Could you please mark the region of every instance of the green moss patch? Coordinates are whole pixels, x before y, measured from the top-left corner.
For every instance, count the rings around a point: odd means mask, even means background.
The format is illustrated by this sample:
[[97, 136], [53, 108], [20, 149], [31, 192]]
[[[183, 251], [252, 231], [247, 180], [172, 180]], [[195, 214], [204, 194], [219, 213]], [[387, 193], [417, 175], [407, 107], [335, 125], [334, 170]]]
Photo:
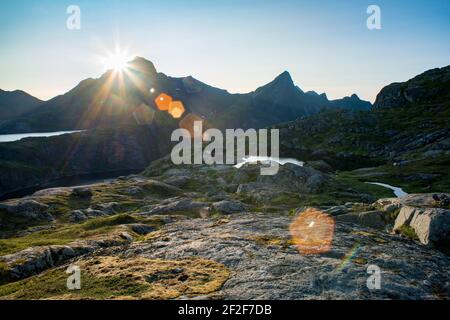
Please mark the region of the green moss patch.
[[65, 272], [65, 268], [55, 269], [22, 281], [0, 286], [0, 299], [134, 299], [170, 299], [177, 298], [182, 295], [192, 296], [209, 294], [219, 290], [230, 275], [229, 270], [223, 265], [213, 261], [200, 258], [189, 258], [181, 260], [168, 260], [150, 259], [139, 257], [122, 259], [116, 256], [101, 256], [75, 262], [74, 265], [79, 266], [81, 271], [81, 290], [68, 290], [66, 286], [68, 276]]
[[33, 233], [26, 236], [4, 239], [0, 239], [0, 255], [5, 255], [20, 251], [29, 247], [49, 245], [63, 245], [76, 240], [88, 239], [97, 236], [111, 234], [116, 230], [118, 225], [137, 223], [144, 223], [158, 228], [162, 224], [159, 219], [149, 218], [140, 218], [134, 217], [128, 214], [124, 214], [108, 217], [103, 217], [90, 220], [80, 224], [66, 224], [52, 230], [46, 230]]

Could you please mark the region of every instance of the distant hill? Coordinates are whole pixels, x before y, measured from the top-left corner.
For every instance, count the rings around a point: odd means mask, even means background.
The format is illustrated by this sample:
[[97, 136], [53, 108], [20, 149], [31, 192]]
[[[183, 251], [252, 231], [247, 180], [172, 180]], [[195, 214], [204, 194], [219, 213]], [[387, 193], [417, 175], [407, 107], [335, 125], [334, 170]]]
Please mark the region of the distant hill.
[[12, 91], [5, 91], [0, 89], [0, 121], [5, 120], [10, 120], [15, 118], [26, 114], [37, 108], [43, 101], [40, 100], [30, 95], [25, 92], [20, 90]]
[[448, 101], [450, 98], [450, 65], [442, 68], [437, 68], [429, 70], [403, 83], [393, 83], [383, 88], [377, 96], [374, 106], [375, 109], [398, 107], [406, 106], [419, 103], [440, 102]]
[[372, 104], [370, 102], [362, 100], [355, 94], [354, 94], [349, 97], [343, 97], [345, 98], [330, 101], [333, 106], [340, 109], [359, 110], [369, 110], [372, 108]]
[[[370, 103], [359, 100], [356, 95], [340, 100], [329, 101], [325, 95], [306, 93], [296, 86], [288, 72], [283, 72], [271, 82], [250, 93], [242, 94], [231, 94], [225, 90], [210, 86], [192, 77], [174, 78], [158, 72], [151, 61], [138, 57], [128, 63], [128, 71], [119, 76], [110, 70], [97, 79], [86, 79], [68, 92], [42, 104], [39, 108], [21, 117], [7, 122], [0, 126], [0, 133], [8, 133], [86, 129], [103, 126], [131, 125], [136, 123], [136, 113], [142, 112], [142, 108], [156, 115], [156, 122], [163, 112], [158, 112], [154, 102], [155, 97], [162, 92], [182, 101], [187, 111], [204, 118], [214, 126], [221, 128], [258, 128], [295, 119], [301, 116], [313, 114], [325, 109], [342, 108], [357, 109], [360, 104], [365, 106]], [[153, 88], [154, 92], [149, 91]]]

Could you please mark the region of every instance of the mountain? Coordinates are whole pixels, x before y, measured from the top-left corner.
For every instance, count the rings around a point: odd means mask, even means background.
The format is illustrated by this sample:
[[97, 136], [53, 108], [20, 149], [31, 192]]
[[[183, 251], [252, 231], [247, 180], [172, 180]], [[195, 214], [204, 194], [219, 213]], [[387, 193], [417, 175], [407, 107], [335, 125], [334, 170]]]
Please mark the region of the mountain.
[[0, 89], [0, 121], [5, 120], [9, 120], [26, 114], [37, 108], [43, 101], [40, 100], [30, 95], [25, 92], [20, 90], [10, 91], [5, 91]]
[[[156, 82], [156, 70], [151, 62], [138, 58], [129, 63], [130, 74], [124, 77], [110, 69], [98, 79], [87, 79], [82, 81], [73, 89], [44, 103], [37, 109], [24, 116], [5, 123], [0, 127], [1, 133], [71, 130], [76, 129], [89, 129], [105, 125], [113, 127], [120, 125], [126, 125], [135, 124], [133, 113], [142, 105], [154, 105], [153, 98], [149, 90]], [[163, 116], [161, 112], [158, 116]]]
[[347, 171], [357, 169], [343, 175], [345, 179], [350, 179], [356, 184], [366, 181], [376, 181], [402, 187], [408, 192], [433, 192], [446, 190], [450, 184], [450, 176], [448, 169], [450, 162], [450, 122], [449, 75], [450, 67], [430, 70], [405, 82], [388, 85], [379, 92], [373, 109], [356, 113], [349, 110], [329, 110], [277, 126], [280, 130], [280, 148], [283, 156], [293, 157], [306, 161], [317, 162], [317, 165], [330, 171], [339, 170]]
[[359, 110], [369, 110], [372, 108], [372, 104], [370, 102], [362, 100], [355, 94], [354, 94], [349, 97], [343, 97], [345, 98], [330, 101], [331, 104], [335, 107], [340, 109]]
[[[98, 79], [86, 79], [68, 92], [44, 103], [37, 109], [24, 116], [9, 121], [0, 126], [0, 133], [8, 133], [86, 129], [102, 126], [111, 126], [141, 124], [137, 119], [144, 113], [143, 118], [151, 118], [158, 123], [165, 112], [159, 112], [154, 100], [159, 93], [166, 93], [176, 100], [180, 100], [187, 111], [207, 120], [211, 125], [220, 128], [259, 128], [274, 124], [293, 120], [301, 116], [313, 114], [328, 108], [355, 108], [354, 105], [363, 104], [357, 96], [339, 101], [329, 101], [325, 95], [316, 95], [304, 92], [295, 85], [289, 73], [285, 71], [269, 83], [247, 94], [231, 94], [225, 90], [212, 87], [190, 76], [179, 78], [171, 77], [157, 71], [153, 63], [143, 58], [137, 57], [128, 63], [128, 70], [121, 75], [110, 69]], [[173, 124], [178, 122], [174, 119], [165, 119]]]
[[137, 172], [144, 169], [150, 161], [157, 159], [171, 151], [170, 135], [174, 127], [151, 125], [149, 126], [122, 126], [118, 128], [100, 128], [89, 131], [44, 138], [27, 138], [13, 143], [0, 143], [0, 198], [11, 192], [21, 191], [25, 189], [42, 189], [42, 185], [47, 185], [53, 181], [63, 178], [81, 176], [91, 177], [101, 173], [105, 173], [133, 171]]
[[445, 67], [429, 70], [403, 83], [394, 83], [389, 85], [382, 89], [378, 95], [374, 104], [375, 109], [387, 108], [402, 107], [419, 103], [442, 102], [448, 101], [450, 98], [450, 65]]
[[316, 113], [328, 107], [327, 101], [323, 100], [319, 97], [312, 96], [305, 93], [298, 87], [294, 83], [289, 73], [285, 71], [269, 83], [256, 89], [254, 92], [240, 95], [233, 95], [235, 98], [232, 105], [222, 109], [216, 117], [215, 122], [219, 128], [259, 128], [274, 124], [292, 120], [304, 115], [308, 115]]

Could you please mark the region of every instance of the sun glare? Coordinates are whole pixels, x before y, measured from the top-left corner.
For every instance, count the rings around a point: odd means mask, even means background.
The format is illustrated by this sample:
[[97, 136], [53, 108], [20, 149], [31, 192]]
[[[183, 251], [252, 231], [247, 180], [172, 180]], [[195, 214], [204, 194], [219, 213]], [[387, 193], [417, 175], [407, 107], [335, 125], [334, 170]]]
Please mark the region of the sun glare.
[[120, 72], [125, 70], [126, 69], [131, 58], [126, 55], [125, 53], [118, 51], [114, 52], [116, 53], [111, 53], [106, 56], [103, 60], [104, 65], [107, 70], [111, 69], [117, 72]]

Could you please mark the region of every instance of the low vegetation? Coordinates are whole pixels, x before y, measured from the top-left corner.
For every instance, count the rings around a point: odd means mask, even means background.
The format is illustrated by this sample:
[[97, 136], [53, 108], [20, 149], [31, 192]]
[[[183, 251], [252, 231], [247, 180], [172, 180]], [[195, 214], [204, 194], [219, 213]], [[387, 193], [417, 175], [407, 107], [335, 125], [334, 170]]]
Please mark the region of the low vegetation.
[[0, 291], [0, 298], [5, 299], [173, 299], [182, 296], [208, 295], [220, 289], [225, 281], [229, 278], [231, 272], [224, 266], [216, 262], [200, 258], [188, 258], [180, 260], [168, 260], [150, 259], [138, 257], [132, 258], [122, 258], [115, 256], [101, 256], [78, 261], [74, 264], [81, 268], [81, 290], [68, 290], [66, 284], [68, 274], [65, 273], [65, 268], [57, 268], [25, 280], [1, 286]]

